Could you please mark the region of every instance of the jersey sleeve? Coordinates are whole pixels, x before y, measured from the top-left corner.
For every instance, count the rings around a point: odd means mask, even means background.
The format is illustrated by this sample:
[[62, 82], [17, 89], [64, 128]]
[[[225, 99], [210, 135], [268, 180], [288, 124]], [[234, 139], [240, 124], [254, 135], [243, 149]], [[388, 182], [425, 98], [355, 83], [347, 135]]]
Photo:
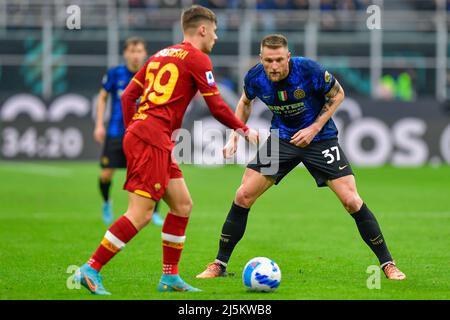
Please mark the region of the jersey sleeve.
[[235, 130], [241, 129], [245, 134], [250, 129], [240, 120], [237, 118], [229, 107], [223, 100], [214, 79], [212, 72], [212, 65], [211, 61], [207, 55], [196, 56], [189, 67], [190, 71], [198, 89], [204, 98], [211, 113], [216, 119], [226, 126]]
[[147, 67], [148, 61], [135, 75], [131, 80], [123, 93], [121, 97], [122, 111], [124, 123], [125, 128], [127, 128], [131, 121], [133, 116], [136, 111], [136, 102], [141, 96], [143, 92], [144, 88], [145, 75]]
[[253, 86], [252, 85], [252, 80], [249, 73], [247, 73], [244, 79], [244, 91], [246, 96], [249, 100], [253, 100], [256, 98], [256, 94]]
[[110, 68], [103, 77], [102, 82], [102, 86], [104, 90], [110, 93], [114, 90], [115, 80], [114, 68]]
[[147, 61], [144, 65], [133, 77], [130, 82], [133, 82], [139, 86], [143, 89], [144, 89], [146, 71], [149, 61]]
[[328, 93], [335, 84], [335, 79], [333, 75], [326, 70], [318, 63], [312, 60], [309, 60], [310, 67], [312, 71], [312, 74], [314, 89], [318, 94], [324, 95]]
[[205, 97], [212, 96], [220, 94], [219, 90], [215, 82], [212, 70], [212, 65], [211, 61], [207, 55], [201, 55], [191, 63], [190, 67], [190, 71], [192, 76], [193, 77], [197, 87], [201, 94]]

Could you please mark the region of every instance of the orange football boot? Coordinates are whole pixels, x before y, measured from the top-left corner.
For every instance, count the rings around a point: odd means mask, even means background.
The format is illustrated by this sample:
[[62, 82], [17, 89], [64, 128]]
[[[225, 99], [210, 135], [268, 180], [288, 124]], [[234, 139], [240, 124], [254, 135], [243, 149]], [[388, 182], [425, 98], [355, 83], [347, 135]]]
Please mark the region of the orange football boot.
[[387, 278], [391, 280], [402, 280], [406, 279], [406, 275], [396, 266], [395, 261], [391, 261], [393, 262], [388, 262], [383, 268], [383, 270]]
[[196, 276], [196, 278], [204, 279], [209, 278], [224, 277], [228, 276], [228, 272], [227, 274], [226, 269], [224, 266], [217, 262], [213, 262], [208, 264], [206, 270]]

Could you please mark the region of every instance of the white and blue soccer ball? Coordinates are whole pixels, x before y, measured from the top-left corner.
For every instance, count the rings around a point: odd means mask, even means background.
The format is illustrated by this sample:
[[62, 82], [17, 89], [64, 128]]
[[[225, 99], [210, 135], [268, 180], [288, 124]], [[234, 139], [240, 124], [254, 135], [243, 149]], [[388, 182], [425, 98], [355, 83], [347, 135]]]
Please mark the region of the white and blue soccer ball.
[[280, 285], [281, 277], [281, 271], [277, 264], [272, 260], [268, 258], [264, 257], [257, 257], [252, 259], [245, 265], [242, 276], [244, 285], [250, 290], [253, 291], [270, 292], [275, 290]]

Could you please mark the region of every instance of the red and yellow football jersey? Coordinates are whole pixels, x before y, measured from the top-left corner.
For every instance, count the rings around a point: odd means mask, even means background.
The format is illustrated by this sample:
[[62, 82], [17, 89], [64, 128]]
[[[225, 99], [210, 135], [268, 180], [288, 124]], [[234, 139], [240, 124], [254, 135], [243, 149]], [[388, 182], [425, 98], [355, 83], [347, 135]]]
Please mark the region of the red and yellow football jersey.
[[[134, 77], [122, 96], [122, 104], [125, 126], [131, 132], [150, 144], [167, 149], [173, 149], [171, 138], [173, 132], [181, 127], [184, 114], [190, 102], [198, 90], [203, 95], [212, 114], [222, 123], [233, 129], [240, 129], [247, 131], [248, 129], [241, 121], [237, 119], [221, 97], [212, 73], [212, 64], [209, 56], [187, 42], [165, 48], [154, 54]], [[141, 95], [140, 103], [136, 112], [135, 101]]]

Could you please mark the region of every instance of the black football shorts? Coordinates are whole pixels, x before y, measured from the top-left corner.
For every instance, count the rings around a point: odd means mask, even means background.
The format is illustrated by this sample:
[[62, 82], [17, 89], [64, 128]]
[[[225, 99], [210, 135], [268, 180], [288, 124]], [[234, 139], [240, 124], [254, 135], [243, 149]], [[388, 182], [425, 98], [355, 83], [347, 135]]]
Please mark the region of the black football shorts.
[[338, 142], [338, 138], [327, 140], [316, 141], [304, 148], [298, 147], [288, 142], [278, 138], [276, 134], [271, 134], [265, 143], [259, 149], [256, 156], [247, 166], [247, 167], [256, 171], [275, 180], [276, 185], [293, 169], [302, 162], [314, 178], [318, 187], [322, 187], [327, 186], [326, 181], [353, 174], [351, 167], [345, 155]]
[[126, 158], [123, 149], [123, 137], [117, 138], [107, 137], [104, 144], [102, 154], [100, 160], [100, 166], [103, 168], [126, 168]]

